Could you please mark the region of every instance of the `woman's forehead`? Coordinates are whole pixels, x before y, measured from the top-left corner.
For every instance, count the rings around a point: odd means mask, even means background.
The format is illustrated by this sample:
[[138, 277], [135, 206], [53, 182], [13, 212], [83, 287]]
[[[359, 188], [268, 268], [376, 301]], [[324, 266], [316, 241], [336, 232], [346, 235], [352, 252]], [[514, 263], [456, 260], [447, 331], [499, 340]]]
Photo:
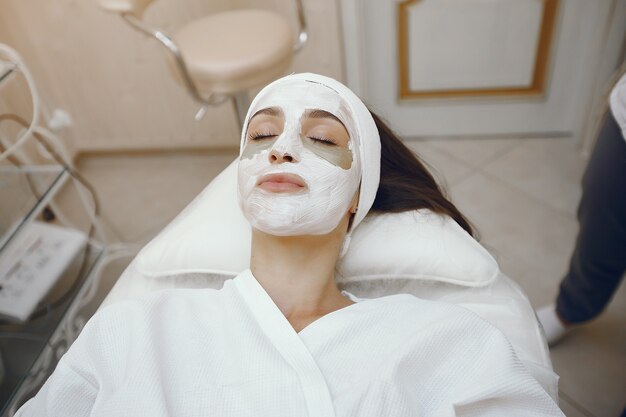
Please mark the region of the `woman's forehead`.
[[[325, 110], [319, 109], [305, 109], [301, 116], [301, 121], [304, 121], [304, 119], [323, 119], [329, 121], [336, 122], [340, 124], [345, 127], [343, 122], [336, 116], [332, 113]], [[256, 119], [258, 115], [259, 116], [265, 116], [264, 121], [266, 117], [277, 118], [281, 118], [281, 119], [285, 117], [283, 110], [279, 107], [270, 107], [268, 108], [264, 108], [254, 113], [250, 120]]]
[[280, 115], [279, 112], [286, 118], [301, 118], [304, 114], [319, 111], [329, 113], [343, 123], [346, 123], [343, 119], [347, 112], [347, 106], [342, 98], [337, 92], [330, 88], [318, 83], [301, 81], [296, 82], [282, 83], [274, 87], [267, 91], [255, 101], [254, 106], [250, 114], [255, 116], [261, 112], [273, 115]]
[[298, 79], [294, 80], [286, 80], [266, 87], [255, 99], [249, 111], [251, 117], [260, 111], [272, 113], [280, 113], [284, 118], [286, 124], [294, 126], [302, 123], [304, 114], [314, 115], [327, 114], [334, 116], [343, 126], [348, 133], [349, 141], [349, 148], [352, 149], [357, 146], [360, 140], [359, 130], [350, 106], [345, 98], [339, 94], [336, 90], [318, 82]]

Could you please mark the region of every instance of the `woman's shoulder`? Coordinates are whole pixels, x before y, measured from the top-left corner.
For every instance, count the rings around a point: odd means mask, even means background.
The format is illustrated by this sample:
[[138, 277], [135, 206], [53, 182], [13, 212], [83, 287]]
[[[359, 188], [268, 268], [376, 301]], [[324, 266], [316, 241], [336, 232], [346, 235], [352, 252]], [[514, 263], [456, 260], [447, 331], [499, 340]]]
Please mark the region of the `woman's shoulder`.
[[478, 332], [499, 334], [503, 336], [500, 330], [474, 312], [462, 306], [449, 302], [425, 299], [411, 294], [397, 294], [375, 299], [393, 313], [388, 315], [391, 321], [395, 320], [408, 327], [408, 331], [422, 332], [429, 327], [435, 329], [442, 334], [448, 332], [454, 333], [471, 329]]
[[518, 359], [514, 348], [504, 333], [497, 327], [474, 312], [460, 305], [448, 302], [424, 299], [408, 294], [399, 294], [382, 301], [394, 306], [380, 316], [385, 328], [390, 330], [392, 334], [399, 335], [403, 346], [410, 351], [416, 352], [431, 351], [442, 360], [457, 358], [460, 352], [477, 357], [483, 357], [490, 354], [493, 358], [499, 358], [500, 363], [517, 363]]
[[415, 295], [407, 293], [400, 293], [398, 294], [389, 295], [377, 298], [363, 299], [362, 300], [376, 301], [382, 303], [395, 306], [398, 308], [411, 311], [417, 313], [426, 311], [440, 315], [451, 315], [456, 316], [469, 314], [471, 316], [479, 317], [474, 313], [465, 308], [454, 303], [428, 299], [419, 297]]
[[74, 357], [87, 346], [93, 351], [101, 351], [106, 350], [119, 352], [151, 344], [153, 340], [178, 334], [182, 331], [201, 328], [208, 333], [206, 322], [222, 315], [222, 306], [228, 303], [223, 296], [228, 289], [226, 285], [220, 289], [186, 289], [181, 288], [160, 290], [128, 299], [118, 301], [99, 310], [87, 321], [72, 349]]
[[143, 311], [155, 309], [186, 302], [196, 302], [201, 298], [213, 298], [219, 295], [220, 290], [207, 288], [198, 289], [184, 288], [170, 288], [166, 289], [162, 289], [139, 295], [116, 302], [101, 309], [98, 313], [107, 314], [117, 314], [138, 311]]
[[227, 295], [231, 290], [228, 279], [222, 288], [178, 288], [162, 289], [119, 301], [108, 305], [97, 311], [89, 321], [98, 323], [107, 322], [110, 327], [122, 321], [126, 325], [135, 321], [150, 320], [157, 315], [167, 315], [174, 318], [183, 316], [187, 313], [197, 314], [210, 313], [214, 310], [222, 308]]

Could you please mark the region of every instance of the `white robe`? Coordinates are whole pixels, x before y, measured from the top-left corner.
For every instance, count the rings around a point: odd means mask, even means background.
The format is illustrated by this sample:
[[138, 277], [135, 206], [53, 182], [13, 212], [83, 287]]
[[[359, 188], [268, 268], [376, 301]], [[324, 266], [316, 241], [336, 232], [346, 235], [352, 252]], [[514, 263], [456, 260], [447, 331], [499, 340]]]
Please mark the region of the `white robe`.
[[527, 371], [502, 333], [476, 315], [458, 306], [425, 300], [406, 294], [366, 299], [321, 317], [297, 333], [249, 270], [224, 283], [223, 289], [182, 289], [166, 290], [109, 306], [94, 315], [37, 395], [18, 411], [17, 416], [142, 416], [238, 416], [294, 417], [369, 416], [563, 416], [556, 404]]
[[611, 91], [609, 101], [611, 111], [615, 119], [621, 130], [624, 140], [626, 140], [626, 74], [623, 74]]

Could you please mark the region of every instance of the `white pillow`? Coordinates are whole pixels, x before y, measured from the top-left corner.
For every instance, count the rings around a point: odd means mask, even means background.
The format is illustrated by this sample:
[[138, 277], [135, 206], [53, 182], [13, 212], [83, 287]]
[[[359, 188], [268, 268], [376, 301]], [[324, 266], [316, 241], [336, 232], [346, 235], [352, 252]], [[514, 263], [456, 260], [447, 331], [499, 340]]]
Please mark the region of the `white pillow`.
[[[349, 249], [338, 265], [338, 282], [349, 282], [383, 278], [398, 278], [436, 281], [474, 287], [488, 285], [496, 279], [500, 268], [490, 254], [454, 221], [446, 216], [437, 215], [427, 210], [419, 210], [400, 213], [371, 214], [355, 229]], [[218, 176], [158, 235], [138, 254], [135, 264], [138, 271], [148, 277], [168, 276], [173, 274], [201, 272], [224, 275], [235, 275], [249, 267], [251, 236], [251, 228], [241, 212], [237, 202], [237, 161], [234, 161]]]

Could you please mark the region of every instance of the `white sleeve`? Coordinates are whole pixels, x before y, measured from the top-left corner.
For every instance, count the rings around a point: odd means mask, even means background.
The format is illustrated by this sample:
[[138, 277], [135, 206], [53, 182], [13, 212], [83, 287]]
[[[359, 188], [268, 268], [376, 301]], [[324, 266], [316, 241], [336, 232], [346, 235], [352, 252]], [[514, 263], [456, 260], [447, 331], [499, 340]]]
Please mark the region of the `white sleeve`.
[[17, 412], [15, 417], [38, 417], [47, 416], [70, 417], [89, 416], [97, 395], [97, 388], [61, 360], [53, 373], [48, 379], [35, 397], [26, 402]]
[[553, 399], [531, 375], [517, 356], [511, 344], [501, 331], [493, 327], [489, 330], [477, 329], [475, 336], [480, 342], [480, 354], [475, 356], [471, 366], [464, 371], [469, 373], [465, 379], [468, 381], [459, 400], [453, 404], [454, 417], [556, 417], [565, 417]]
[[90, 415], [93, 406], [104, 385], [114, 383], [118, 371], [125, 368], [125, 360], [120, 354], [125, 348], [124, 340], [130, 340], [129, 334], [133, 331], [124, 323], [129, 321], [129, 310], [119, 303], [99, 311], [87, 322], [80, 334], [60, 360], [53, 372], [37, 394], [23, 405], [17, 412], [16, 417], [37, 416], [81, 417]]
[[615, 119], [621, 130], [623, 138], [626, 140], [626, 74], [624, 74], [611, 91], [609, 102], [611, 111]]

